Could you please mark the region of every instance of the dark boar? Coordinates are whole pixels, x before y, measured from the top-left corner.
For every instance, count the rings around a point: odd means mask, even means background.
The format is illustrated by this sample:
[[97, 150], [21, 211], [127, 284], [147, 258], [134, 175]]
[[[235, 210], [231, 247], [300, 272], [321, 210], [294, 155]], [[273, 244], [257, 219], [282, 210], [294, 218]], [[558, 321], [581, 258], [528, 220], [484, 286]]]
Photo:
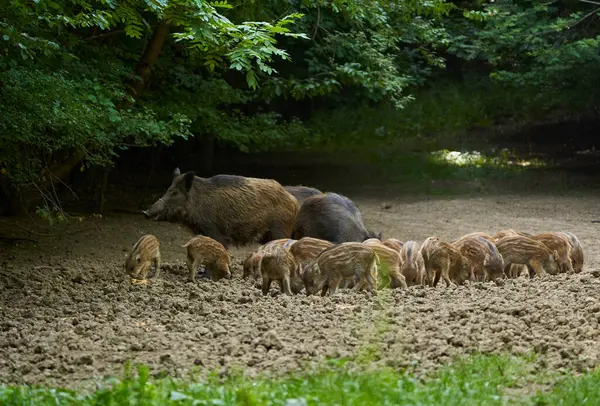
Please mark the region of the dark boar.
[[301, 206], [306, 199], [312, 196], [322, 194], [322, 192], [315, 188], [303, 186], [284, 186], [285, 189], [296, 198]]
[[304, 237], [311, 237], [329, 241], [335, 244], [346, 242], [362, 242], [373, 237], [381, 239], [381, 233], [377, 235], [365, 228], [361, 213], [352, 201], [346, 197], [335, 193], [327, 193], [308, 197], [302, 205], [297, 217], [291, 237], [298, 240]]
[[171, 185], [163, 196], [144, 212], [147, 218], [157, 220], [165, 220], [186, 225], [195, 233], [210, 237], [227, 247], [231, 245], [240, 246], [259, 241], [263, 243], [274, 239], [289, 238], [299, 207], [297, 200], [290, 194], [276, 180], [251, 178], [234, 175], [217, 175], [210, 178], [196, 177], [194, 172], [181, 173], [177, 167]]

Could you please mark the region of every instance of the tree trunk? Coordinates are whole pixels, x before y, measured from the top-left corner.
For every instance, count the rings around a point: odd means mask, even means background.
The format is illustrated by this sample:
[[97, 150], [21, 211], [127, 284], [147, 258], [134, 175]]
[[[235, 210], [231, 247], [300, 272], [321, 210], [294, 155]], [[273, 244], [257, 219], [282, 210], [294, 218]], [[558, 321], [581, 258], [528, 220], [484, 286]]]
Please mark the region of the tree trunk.
[[133, 87], [133, 96], [138, 97], [145, 88], [149, 81], [151, 76], [151, 72], [152, 68], [158, 59], [169, 31], [168, 23], [164, 20], [162, 20], [155, 29], [152, 37], [141, 58], [135, 68], [135, 73], [142, 78], [140, 79], [136, 80]]

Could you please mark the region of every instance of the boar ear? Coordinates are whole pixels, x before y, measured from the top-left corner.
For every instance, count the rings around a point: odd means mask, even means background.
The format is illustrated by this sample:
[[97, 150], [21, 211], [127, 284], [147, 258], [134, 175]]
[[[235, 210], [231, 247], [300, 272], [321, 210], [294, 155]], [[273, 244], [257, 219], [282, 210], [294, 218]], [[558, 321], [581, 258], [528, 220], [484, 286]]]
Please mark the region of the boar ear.
[[559, 256], [557, 251], [555, 249], [553, 253], [554, 259], [554, 260], [558, 260]]
[[483, 264], [485, 266], [489, 265], [491, 259], [489, 254], [486, 254], [484, 259]]
[[139, 254], [135, 256], [136, 260], [136, 263], [139, 264], [140, 264], [141, 260], [141, 256]]
[[179, 168], [178, 167], [176, 168], [175, 169], [173, 173], [173, 177], [176, 177], [180, 175], [181, 173]]
[[191, 189], [195, 175], [195, 172], [193, 171], [188, 171], [190, 172], [186, 172], [184, 176], [184, 183], [186, 191], [188, 191]]

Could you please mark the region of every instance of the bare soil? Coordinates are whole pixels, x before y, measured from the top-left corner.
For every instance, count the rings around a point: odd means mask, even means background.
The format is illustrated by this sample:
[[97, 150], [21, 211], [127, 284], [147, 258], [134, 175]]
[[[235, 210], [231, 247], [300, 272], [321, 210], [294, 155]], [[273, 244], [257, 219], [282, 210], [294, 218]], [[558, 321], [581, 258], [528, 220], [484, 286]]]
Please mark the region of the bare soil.
[[[218, 368], [224, 372], [243, 367], [250, 373], [290, 371], [318, 363], [328, 357], [357, 356], [423, 374], [449, 361], [453, 356], [472, 352], [521, 354], [534, 350], [540, 368], [585, 370], [600, 364], [600, 267], [598, 224], [589, 222], [598, 215], [597, 197], [500, 196], [412, 201], [349, 196], [356, 201], [369, 228], [383, 231], [384, 236], [421, 242], [433, 234], [450, 240], [472, 231], [494, 232], [510, 227], [530, 232], [568, 230], [579, 236], [587, 255], [583, 274], [551, 276], [540, 279], [519, 279], [447, 289], [442, 282], [436, 289], [419, 287], [376, 294], [340, 292], [334, 297], [283, 296], [275, 283], [266, 297], [249, 281], [241, 280], [241, 261], [258, 245], [231, 250], [236, 260], [233, 279], [216, 282], [201, 280], [194, 284], [186, 282], [184, 243], [192, 236], [188, 230], [175, 224], [148, 221], [138, 214], [110, 214], [100, 218], [90, 217], [51, 229], [28, 219], [18, 221], [19, 226], [58, 236], [32, 235], [14, 226], [16, 220], [0, 223], [0, 235], [26, 237], [36, 241], [0, 240], [0, 383], [57, 385], [74, 388], [93, 387], [94, 380], [121, 374], [127, 361], [148, 364], [155, 375], [168, 374], [181, 377], [194, 370], [203, 375]], [[142, 234], [153, 233], [160, 239], [164, 267], [159, 282], [148, 286], [131, 286], [122, 272], [124, 256]]]

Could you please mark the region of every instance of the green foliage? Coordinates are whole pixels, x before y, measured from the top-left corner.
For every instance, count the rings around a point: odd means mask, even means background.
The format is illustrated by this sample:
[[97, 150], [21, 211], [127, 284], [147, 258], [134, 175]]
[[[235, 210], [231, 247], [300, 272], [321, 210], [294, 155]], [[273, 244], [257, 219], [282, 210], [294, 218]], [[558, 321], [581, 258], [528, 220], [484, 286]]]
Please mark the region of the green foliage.
[[456, 26], [449, 51], [462, 59], [486, 61], [492, 68], [490, 78], [516, 89], [527, 87], [536, 95], [531, 98], [546, 101], [546, 110], [551, 110], [559, 106], [574, 112], [591, 107], [600, 95], [600, 91], [589, 85], [600, 78], [600, 72], [597, 68], [600, 58], [600, 31], [592, 25], [580, 24], [585, 19], [595, 19], [598, 11], [583, 3], [567, 3], [503, 0], [484, 4], [481, 10], [465, 11], [465, 20]]
[[118, 150], [130, 144], [140, 146], [172, 143], [174, 137], [188, 137], [189, 119], [180, 114], [175, 114], [168, 120], [159, 120], [151, 109], [117, 109], [116, 102], [127, 96], [119, 86], [111, 86], [100, 81], [83, 78], [70, 78], [66, 72], [47, 73], [38, 69], [13, 68], [0, 72], [0, 80], [3, 84], [0, 100], [0, 108], [3, 113], [0, 125], [0, 142], [3, 146], [0, 164], [16, 183], [25, 183], [38, 178], [43, 168], [60, 162], [62, 155], [79, 150], [86, 151], [88, 164], [108, 165]]
[[[341, 360], [334, 360], [316, 371], [292, 374], [277, 378], [262, 376], [252, 380], [241, 372], [222, 379], [215, 374], [204, 380], [189, 380], [165, 378], [150, 379], [148, 367], [138, 367], [135, 374], [128, 369], [123, 379], [113, 379], [93, 393], [82, 394], [72, 390], [0, 385], [0, 402], [7, 406], [27, 404], [94, 405], [128, 405], [133, 404], [156, 405], [266, 405], [306, 405], [329, 404], [360, 405], [407, 405], [424, 404], [447, 405], [499, 405], [512, 404], [535, 405], [595, 405], [599, 400], [600, 375], [598, 371], [564, 379], [555, 386], [556, 374], [536, 369], [532, 359], [498, 355], [473, 355], [452, 362], [422, 380], [409, 375], [386, 368], [365, 371]], [[544, 391], [536, 391], [539, 386]]]

